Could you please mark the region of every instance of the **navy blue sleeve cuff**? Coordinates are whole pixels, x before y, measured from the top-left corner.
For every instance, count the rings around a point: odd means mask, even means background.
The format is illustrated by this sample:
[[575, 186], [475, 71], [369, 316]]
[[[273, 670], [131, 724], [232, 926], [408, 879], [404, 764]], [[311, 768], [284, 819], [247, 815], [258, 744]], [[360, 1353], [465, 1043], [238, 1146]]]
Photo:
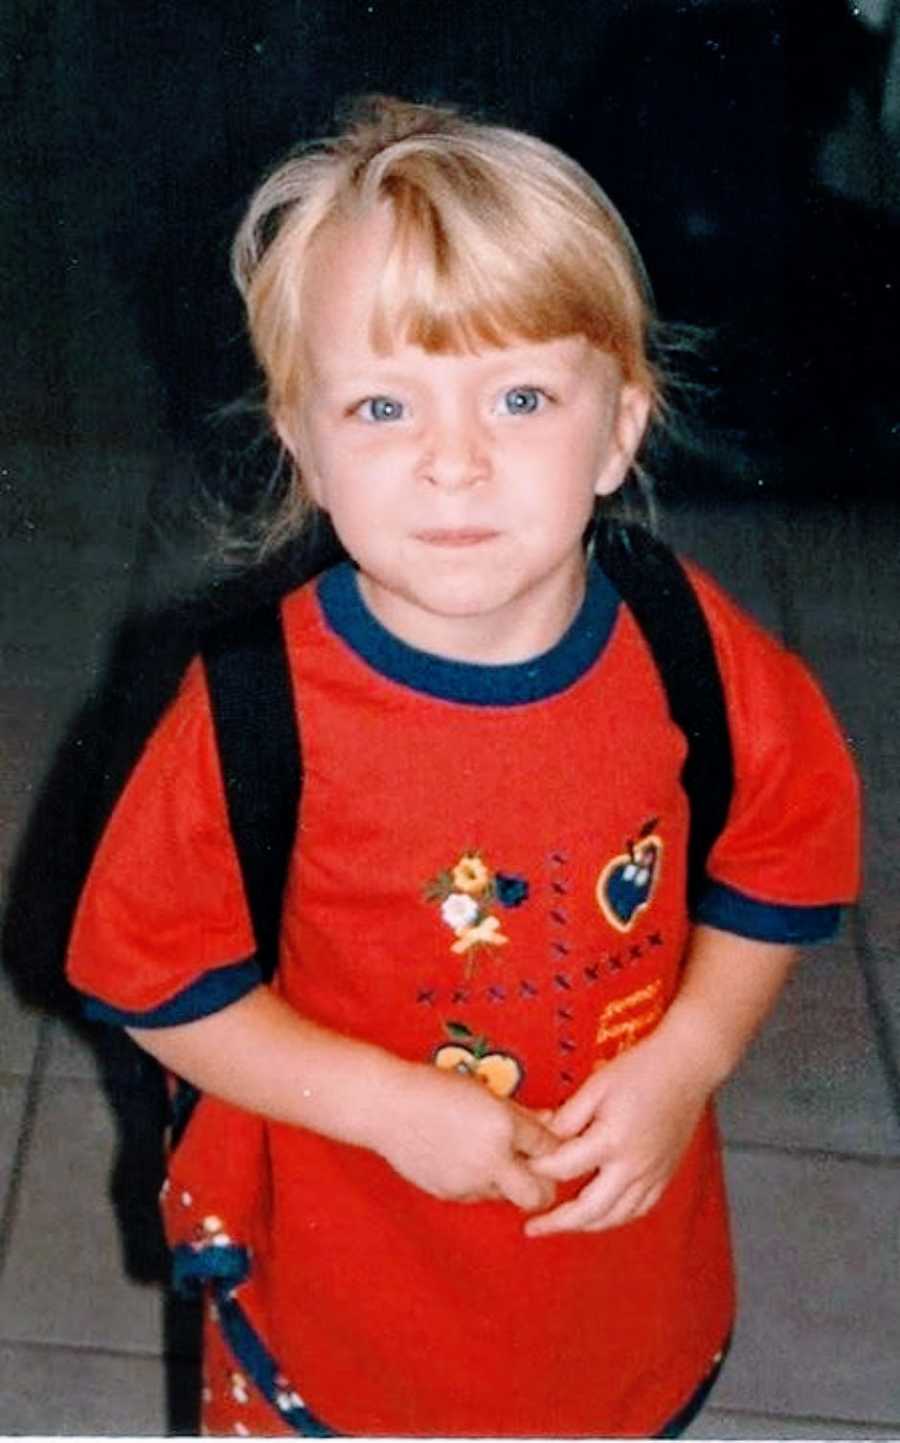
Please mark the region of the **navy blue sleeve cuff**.
[[243, 997], [261, 983], [262, 977], [258, 961], [254, 958], [208, 971], [183, 991], [155, 1009], [142, 1012], [132, 1012], [116, 1008], [91, 995], [84, 998], [84, 1015], [91, 1020], [142, 1028], [162, 1028], [195, 1021], [218, 1011]]
[[711, 882], [694, 911], [693, 920], [750, 939], [783, 944], [807, 944], [829, 940], [838, 931], [842, 908], [838, 905], [793, 906], [756, 900], [722, 883]]

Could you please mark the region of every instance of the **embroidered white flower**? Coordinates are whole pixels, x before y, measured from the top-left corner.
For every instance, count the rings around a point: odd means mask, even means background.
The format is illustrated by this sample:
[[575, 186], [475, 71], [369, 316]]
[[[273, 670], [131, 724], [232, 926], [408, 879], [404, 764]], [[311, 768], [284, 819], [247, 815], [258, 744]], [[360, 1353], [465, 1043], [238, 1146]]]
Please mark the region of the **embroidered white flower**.
[[246, 1404], [249, 1400], [249, 1394], [247, 1381], [240, 1372], [235, 1372], [230, 1375], [230, 1387], [232, 1398], [240, 1404]]
[[232, 1240], [230, 1236], [224, 1229], [224, 1224], [218, 1216], [210, 1215], [203, 1219], [201, 1224], [202, 1236], [194, 1245], [196, 1251], [200, 1251], [208, 1246], [219, 1247], [227, 1247], [232, 1246]]
[[470, 926], [477, 919], [479, 908], [475, 900], [472, 896], [459, 892], [453, 892], [443, 902], [441, 906], [441, 915], [444, 922], [457, 933]]
[[304, 1407], [303, 1401], [295, 1391], [285, 1389], [276, 1393], [276, 1404], [280, 1411], [285, 1412]]

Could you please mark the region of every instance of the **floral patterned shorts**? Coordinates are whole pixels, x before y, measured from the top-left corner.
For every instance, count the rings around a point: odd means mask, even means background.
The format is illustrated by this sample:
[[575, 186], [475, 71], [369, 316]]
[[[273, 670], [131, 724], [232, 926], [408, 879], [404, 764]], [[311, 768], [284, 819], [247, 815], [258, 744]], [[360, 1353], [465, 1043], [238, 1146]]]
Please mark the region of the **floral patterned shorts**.
[[271, 1437], [284, 1436], [337, 1436], [309, 1413], [286, 1381], [276, 1378], [276, 1385], [284, 1384], [286, 1395], [274, 1394], [285, 1409], [293, 1403], [305, 1415], [304, 1422], [297, 1423], [297, 1413], [290, 1422], [258, 1385], [234, 1354], [221, 1326], [219, 1309], [208, 1293], [204, 1304], [201, 1415], [201, 1435], [206, 1436]]

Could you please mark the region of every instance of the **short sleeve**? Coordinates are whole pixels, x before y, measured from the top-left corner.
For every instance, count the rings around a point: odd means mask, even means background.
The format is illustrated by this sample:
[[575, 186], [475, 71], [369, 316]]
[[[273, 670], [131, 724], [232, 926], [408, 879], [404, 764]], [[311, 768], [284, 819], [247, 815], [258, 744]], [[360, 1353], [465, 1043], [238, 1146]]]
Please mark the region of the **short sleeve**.
[[141, 1027], [167, 1026], [195, 1020], [229, 1005], [261, 982], [239, 867], [232, 843], [205, 678], [200, 662], [192, 663], [176, 698], [147, 744], [118, 801], [93, 860], [76, 915], [66, 964], [70, 983], [85, 996], [85, 1010], [90, 1017]]
[[695, 920], [762, 941], [805, 943], [826, 939], [837, 929], [842, 904], [855, 900], [859, 884], [859, 788], [856, 770], [837, 723], [819, 687], [804, 664], [749, 618], [703, 573], [692, 567], [690, 571], [710, 626], [724, 686], [734, 758], [735, 784], [728, 820], [708, 859], [708, 885], [697, 906]]

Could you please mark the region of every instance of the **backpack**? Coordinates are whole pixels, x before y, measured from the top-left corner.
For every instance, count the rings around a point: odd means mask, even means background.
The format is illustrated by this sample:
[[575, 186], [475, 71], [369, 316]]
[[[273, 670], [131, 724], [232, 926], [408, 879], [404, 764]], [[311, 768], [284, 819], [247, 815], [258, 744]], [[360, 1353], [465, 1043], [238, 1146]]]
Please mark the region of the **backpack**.
[[[217, 626], [208, 635], [202, 649], [231, 826], [264, 977], [271, 978], [277, 963], [282, 897], [294, 841], [302, 787], [302, 752], [278, 602], [273, 602]], [[670, 548], [640, 526], [610, 522], [597, 524], [593, 536], [593, 555], [640, 626], [659, 671], [672, 718], [688, 740], [681, 780], [690, 805], [687, 869], [689, 906], [697, 900], [704, 883], [708, 855], [727, 818], [733, 789], [733, 759], [723, 687], [707, 622], [688, 576]]]

